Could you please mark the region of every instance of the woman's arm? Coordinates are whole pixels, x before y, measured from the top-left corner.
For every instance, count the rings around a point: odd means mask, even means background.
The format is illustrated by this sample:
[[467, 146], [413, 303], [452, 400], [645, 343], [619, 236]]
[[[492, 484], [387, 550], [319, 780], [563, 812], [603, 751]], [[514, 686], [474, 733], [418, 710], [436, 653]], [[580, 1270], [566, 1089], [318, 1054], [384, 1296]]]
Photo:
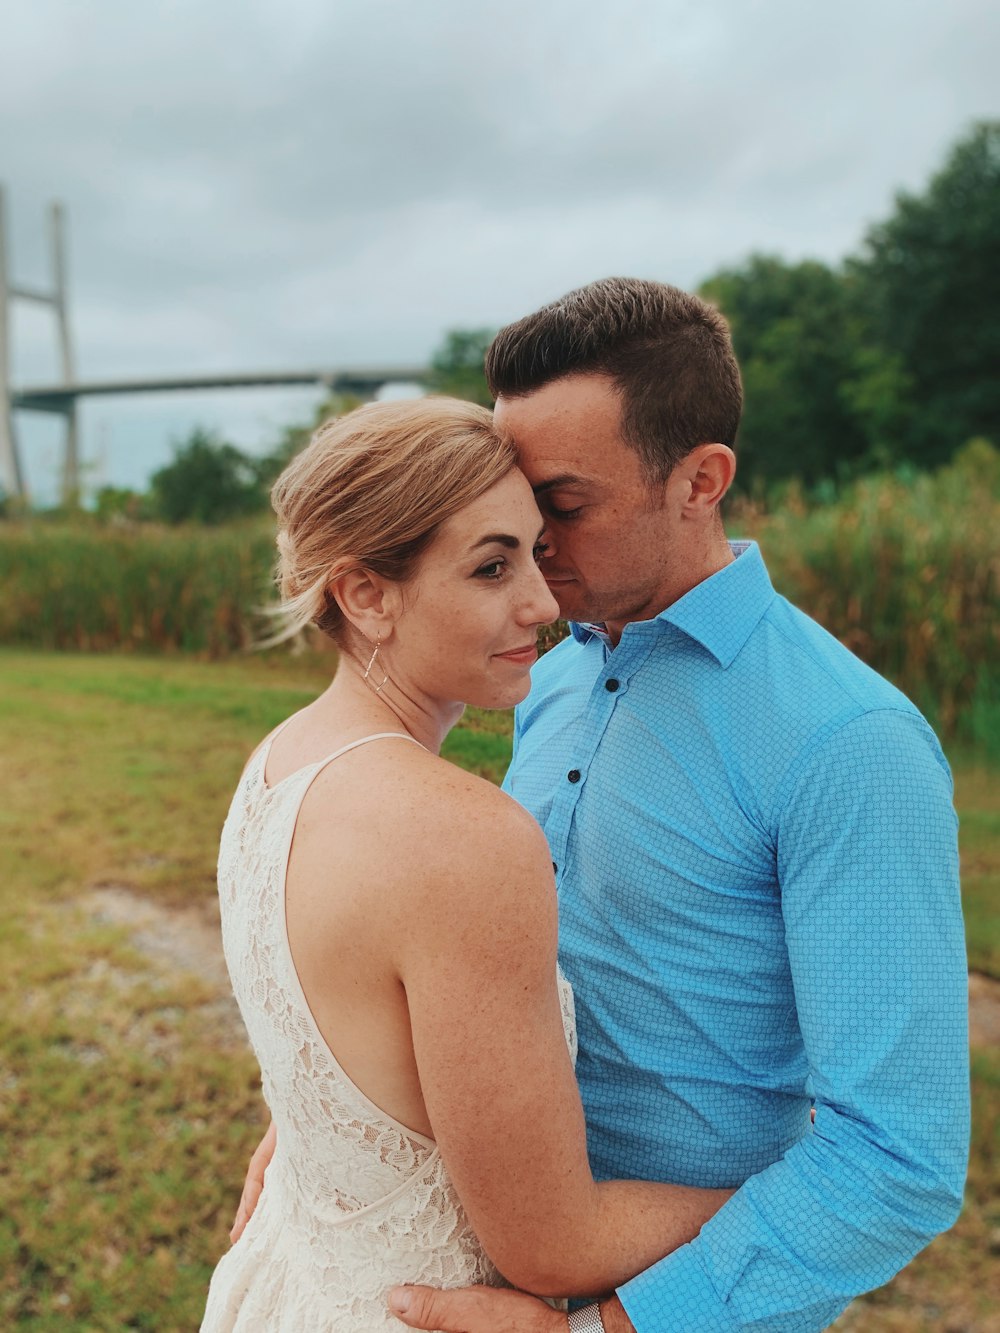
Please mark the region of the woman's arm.
[[588, 1162], [583, 1110], [564, 1036], [556, 985], [557, 909], [549, 852], [543, 834], [530, 816], [501, 792], [472, 780], [446, 804], [425, 793], [433, 827], [424, 829], [419, 869], [409, 874], [406, 889], [406, 928], [399, 932], [398, 972], [407, 996], [415, 1055], [426, 1109], [444, 1160], [470, 1218], [488, 1254], [511, 1282], [542, 1295], [605, 1293], [693, 1237], [732, 1192], [634, 1181], [594, 1182]]

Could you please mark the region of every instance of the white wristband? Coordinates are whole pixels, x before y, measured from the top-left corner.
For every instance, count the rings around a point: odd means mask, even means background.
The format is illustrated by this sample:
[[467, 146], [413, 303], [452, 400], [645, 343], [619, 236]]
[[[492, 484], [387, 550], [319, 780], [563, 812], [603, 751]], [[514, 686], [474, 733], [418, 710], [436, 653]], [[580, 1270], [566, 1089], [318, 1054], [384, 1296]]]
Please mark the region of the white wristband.
[[568, 1322], [570, 1333], [605, 1333], [605, 1328], [600, 1312], [600, 1304], [594, 1303], [569, 1313]]

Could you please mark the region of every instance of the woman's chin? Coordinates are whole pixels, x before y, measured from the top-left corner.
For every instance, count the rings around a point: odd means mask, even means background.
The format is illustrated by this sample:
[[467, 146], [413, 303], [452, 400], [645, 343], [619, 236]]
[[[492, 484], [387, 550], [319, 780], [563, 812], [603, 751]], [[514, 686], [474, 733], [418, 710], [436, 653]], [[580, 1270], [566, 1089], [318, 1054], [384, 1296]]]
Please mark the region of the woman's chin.
[[474, 697], [467, 698], [466, 705], [485, 710], [503, 710], [512, 708], [525, 699], [530, 691], [531, 682], [529, 674], [525, 671], [523, 679], [489, 689], [485, 689]]

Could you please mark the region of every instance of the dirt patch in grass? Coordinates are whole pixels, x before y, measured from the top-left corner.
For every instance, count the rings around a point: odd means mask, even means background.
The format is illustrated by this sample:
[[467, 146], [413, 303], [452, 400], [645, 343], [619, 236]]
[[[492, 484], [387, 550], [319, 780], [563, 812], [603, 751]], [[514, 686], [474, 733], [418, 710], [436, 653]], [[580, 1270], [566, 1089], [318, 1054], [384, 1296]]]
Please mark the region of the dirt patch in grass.
[[184, 974], [192, 974], [215, 993], [216, 998], [199, 1006], [201, 1020], [218, 1043], [247, 1046], [246, 1032], [232, 993], [221, 943], [218, 899], [210, 898], [195, 906], [170, 907], [132, 891], [127, 885], [103, 885], [92, 891], [81, 904], [96, 923], [117, 926], [127, 931], [133, 948], [150, 960], [159, 970], [171, 973], [179, 981]]
[[969, 982], [970, 1044], [975, 1047], [1000, 1047], [1000, 981], [972, 972]]
[[[104, 885], [89, 894], [83, 905], [97, 923], [117, 925], [128, 931], [133, 947], [156, 963], [175, 972], [196, 974], [203, 983], [216, 987], [220, 997], [214, 1006], [220, 1037], [246, 1045], [245, 1030], [232, 995], [221, 944], [218, 902], [213, 898], [190, 907], [170, 907], [132, 891], [127, 885]], [[977, 1047], [1000, 1047], [1000, 981], [972, 972], [969, 979], [970, 1045]]]

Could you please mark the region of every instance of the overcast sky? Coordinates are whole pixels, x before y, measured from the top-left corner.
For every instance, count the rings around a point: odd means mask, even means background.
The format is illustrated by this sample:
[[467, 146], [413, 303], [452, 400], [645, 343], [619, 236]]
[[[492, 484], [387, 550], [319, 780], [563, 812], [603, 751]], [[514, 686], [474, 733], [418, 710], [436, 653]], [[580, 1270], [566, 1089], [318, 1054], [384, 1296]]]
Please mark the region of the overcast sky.
[[[889, 211], [898, 189], [920, 190], [973, 120], [1000, 116], [1000, 6], [989, 0], [847, 0], [821, 5], [804, 0], [511, 0], [496, 5], [450, 0], [160, 0], [5, 0], [0, 31], [0, 181], [6, 188], [12, 279], [23, 284], [47, 285], [44, 208], [55, 197], [68, 207], [72, 322], [79, 378], [425, 362], [448, 328], [501, 324], [588, 280], [615, 273], [652, 277], [689, 286], [757, 251], [837, 262]], [[308, 419], [318, 397], [313, 391], [261, 391], [89, 401], [81, 409], [87, 484], [139, 484], [170, 455], [170, 441], [201, 422], [250, 450], [267, 448], [283, 424]], [[13, 326], [15, 382], [49, 381], [58, 368], [48, 312], [18, 306]], [[21, 415], [17, 423], [35, 496], [50, 495], [59, 453], [59, 423]]]

